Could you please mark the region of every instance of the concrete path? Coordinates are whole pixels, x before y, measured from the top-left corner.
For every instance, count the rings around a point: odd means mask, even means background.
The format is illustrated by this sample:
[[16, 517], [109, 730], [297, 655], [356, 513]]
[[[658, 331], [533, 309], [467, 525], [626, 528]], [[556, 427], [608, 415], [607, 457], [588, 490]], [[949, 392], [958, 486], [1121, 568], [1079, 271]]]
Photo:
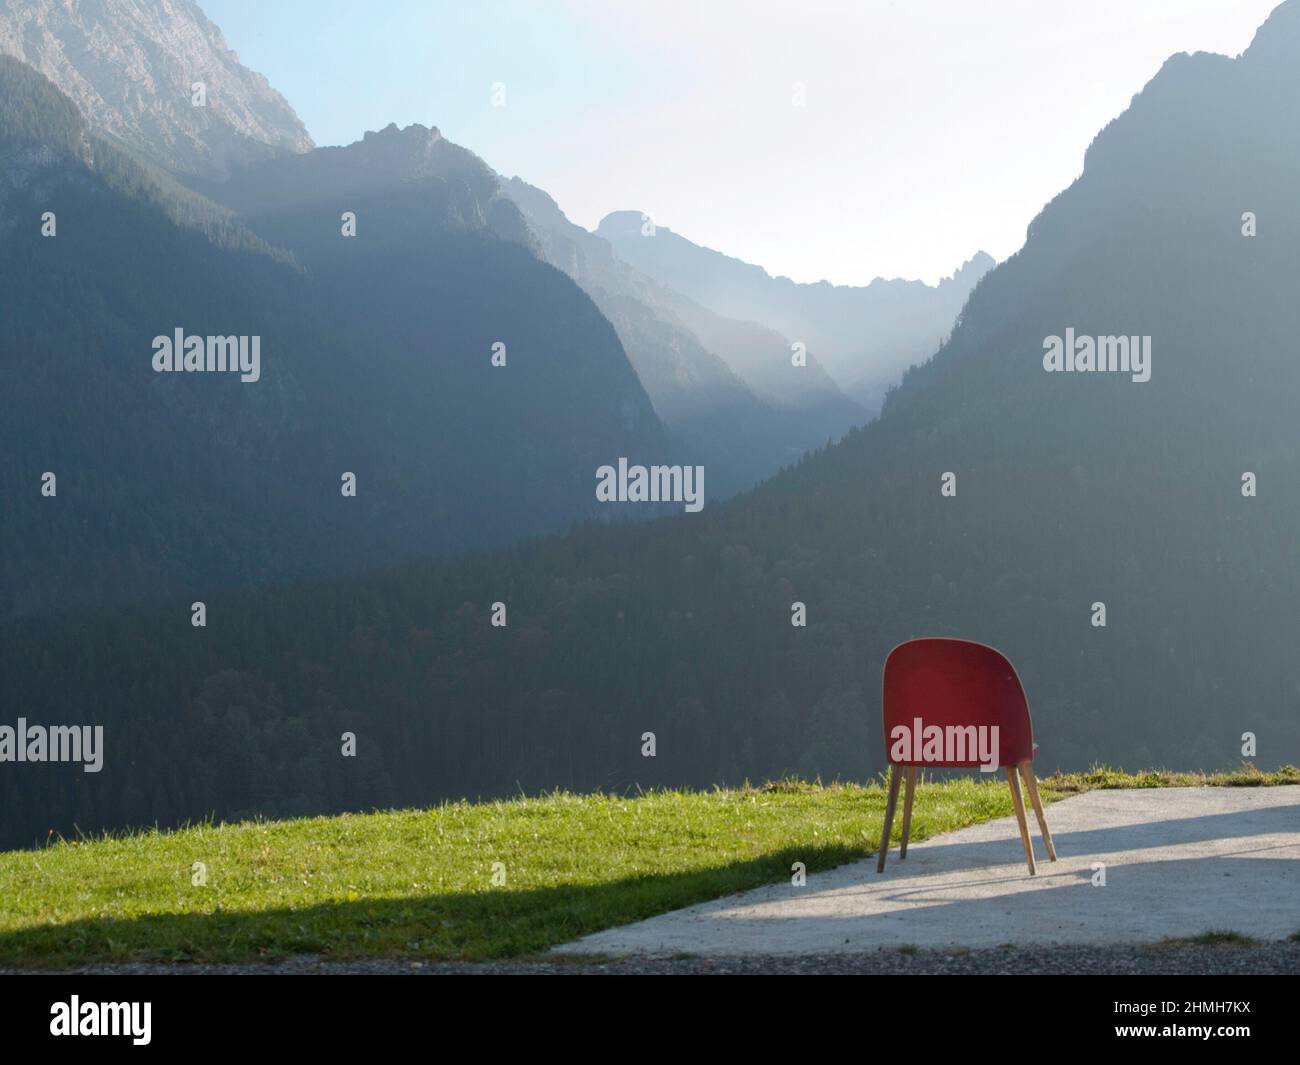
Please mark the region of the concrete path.
[[[556, 949], [557, 953], [738, 955], [851, 952], [890, 946], [979, 948], [999, 945], [1144, 943], [1226, 929], [1259, 939], [1283, 939], [1300, 931], [1300, 786], [1249, 788], [1194, 788], [1093, 791], [1049, 805], [1046, 812], [1060, 860], [1049, 863], [1030, 812], [1039, 875], [1029, 877], [1014, 817], [1001, 819], [911, 844], [905, 862], [891, 849], [885, 874], [877, 874], [873, 858], [809, 877], [801, 889], [784, 882], [595, 934]], [[1093, 886], [1094, 863], [1105, 863], [1106, 886]]]

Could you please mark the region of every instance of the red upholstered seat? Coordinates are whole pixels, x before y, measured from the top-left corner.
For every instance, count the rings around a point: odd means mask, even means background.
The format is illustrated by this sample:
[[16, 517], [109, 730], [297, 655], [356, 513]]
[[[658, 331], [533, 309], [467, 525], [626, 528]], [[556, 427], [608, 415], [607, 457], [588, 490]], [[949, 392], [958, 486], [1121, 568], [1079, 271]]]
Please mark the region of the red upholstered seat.
[[891, 739], [899, 725], [913, 731], [918, 719], [924, 727], [981, 726], [998, 728], [998, 767], [1017, 766], [1034, 758], [1032, 728], [1026, 695], [1013, 666], [999, 651], [987, 645], [951, 638], [919, 638], [896, 646], [886, 659], [883, 678], [883, 718], [887, 757], [891, 764], [937, 767], [978, 767], [979, 758], [931, 760], [915, 756], [896, 758], [889, 754], [898, 746]]

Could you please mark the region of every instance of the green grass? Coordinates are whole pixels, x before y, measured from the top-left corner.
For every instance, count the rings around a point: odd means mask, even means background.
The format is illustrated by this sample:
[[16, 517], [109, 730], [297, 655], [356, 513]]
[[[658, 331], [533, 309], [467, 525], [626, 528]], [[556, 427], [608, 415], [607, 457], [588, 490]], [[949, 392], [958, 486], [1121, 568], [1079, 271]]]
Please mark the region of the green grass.
[[[811, 874], [861, 857], [877, 847], [885, 796], [882, 787], [782, 785], [700, 793], [664, 791], [628, 798], [563, 794], [482, 804], [452, 803], [431, 809], [272, 822], [250, 822], [55, 844], [41, 850], [0, 853], [0, 965], [59, 966], [90, 961], [138, 959], [242, 961], [307, 952], [339, 957], [381, 955], [431, 959], [483, 959], [534, 953], [591, 932], [767, 883], [789, 880], [793, 863], [802, 861]], [[918, 786], [912, 840], [1011, 813], [1005, 782], [963, 779]], [[194, 862], [206, 864], [207, 886], [191, 885]], [[504, 863], [505, 884], [493, 885], [493, 862]]]
[[[795, 861], [812, 873], [857, 859], [876, 849], [886, 793], [879, 784], [822, 786], [788, 781], [762, 787], [706, 792], [660, 791], [632, 797], [564, 794], [480, 804], [448, 803], [437, 808], [273, 822], [249, 822], [54, 843], [43, 849], [0, 853], [0, 966], [47, 967], [128, 959], [241, 961], [310, 952], [339, 958], [380, 955], [428, 959], [485, 959], [537, 953], [585, 934], [757, 886], [789, 880]], [[1011, 813], [1010, 793], [1001, 777], [991, 780], [964, 778], [920, 783], [912, 827], [913, 841]], [[1212, 777], [1159, 773], [1127, 774], [1105, 769], [1042, 780], [1044, 802], [1091, 788], [1300, 783], [1295, 768], [1262, 775], [1248, 769]], [[206, 865], [206, 886], [191, 883], [195, 862]], [[492, 882], [495, 862], [503, 864], [505, 883]]]
[[1244, 787], [1300, 785], [1300, 768], [1288, 765], [1274, 771], [1265, 772], [1248, 763], [1243, 763], [1236, 771], [1208, 774], [1151, 770], [1138, 773], [1128, 773], [1102, 766], [1083, 773], [1057, 774], [1040, 778], [1042, 785], [1062, 794], [1072, 794], [1090, 790], [1107, 789], [1211, 786], [1230, 787]]

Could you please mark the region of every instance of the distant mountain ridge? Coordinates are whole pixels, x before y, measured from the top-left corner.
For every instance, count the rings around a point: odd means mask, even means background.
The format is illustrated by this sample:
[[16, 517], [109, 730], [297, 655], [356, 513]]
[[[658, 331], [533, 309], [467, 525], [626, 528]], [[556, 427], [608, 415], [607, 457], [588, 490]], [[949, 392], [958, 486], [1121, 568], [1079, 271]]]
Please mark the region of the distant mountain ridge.
[[793, 366], [790, 342], [765, 327], [724, 319], [623, 262], [606, 240], [571, 222], [549, 195], [516, 177], [502, 182], [503, 192], [520, 207], [548, 262], [567, 273], [587, 291], [614, 325], [661, 418], [689, 445], [694, 445], [711, 472], [713, 485], [724, 494], [748, 487], [867, 419], [867, 412], [844, 395], [812, 356], [804, 366]]
[[[501, 194], [497, 177], [488, 165], [472, 152], [445, 139], [437, 128], [414, 123], [402, 129], [391, 123], [382, 130], [365, 132], [361, 140], [345, 146], [323, 147], [254, 164], [222, 180], [187, 179], [191, 187], [242, 216], [267, 222], [275, 215], [345, 209], [387, 195], [403, 197], [416, 190], [433, 199], [412, 205], [427, 215], [431, 208], [440, 228], [488, 231], [536, 252], [537, 247], [513, 200]], [[396, 218], [397, 211], [385, 207], [383, 215]], [[393, 234], [414, 236], [409, 227]]]
[[[282, 229], [289, 219], [337, 197], [370, 203], [386, 188], [424, 181], [439, 225], [490, 231], [533, 251], [573, 277], [596, 301], [616, 329], [657, 410], [684, 446], [676, 453], [712, 467], [714, 497], [745, 489], [873, 415], [873, 396], [865, 407], [831, 379], [816, 348], [805, 354], [805, 366], [792, 366], [792, 339], [763, 319], [746, 320], [720, 312], [628, 264], [609, 265], [595, 246], [608, 243], [570, 223], [545, 194], [518, 183], [496, 187], [497, 177], [472, 153], [420, 125], [369, 132], [357, 145], [316, 149], [293, 110], [262, 76], [244, 68], [194, 0], [0, 1], [0, 48], [40, 70], [72, 99], [96, 134], [159, 166], [155, 184], [168, 186], [168, 204], [184, 198], [172, 178], [255, 226], [271, 244], [296, 243], [296, 256], [309, 255], [312, 241]], [[388, 236], [395, 251], [414, 235], [397, 223]], [[193, 106], [189, 87], [204, 82], [205, 106]], [[374, 209], [364, 239], [372, 251], [377, 237]], [[520, 217], [516, 201], [532, 210], [531, 225]], [[933, 322], [936, 335], [950, 326], [950, 318]], [[193, 212], [204, 213], [202, 203], [191, 197]], [[564, 244], [585, 249], [575, 255]]]
[[836, 286], [824, 281], [808, 285], [769, 275], [763, 268], [696, 244], [665, 226], [647, 227], [641, 211], [618, 211], [604, 217], [596, 230], [629, 263], [723, 317], [762, 323], [790, 340], [803, 342], [847, 394], [876, 414], [888, 389], [897, 383], [907, 368], [931, 357], [946, 337], [974, 286], [996, 263], [981, 251], [935, 287], [916, 281], [878, 279], [866, 286]]
[[[314, 143], [293, 109], [263, 76], [245, 68], [194, 0], [0, 0], [0, 52], [22, 60], [44, 74], [76, 104], [94, 128], [179, 174], [217, 176], [272, 155], [307, 151]], [[193, 104], [192, 85], [202, 82], [206, 98], [201, 107]]]

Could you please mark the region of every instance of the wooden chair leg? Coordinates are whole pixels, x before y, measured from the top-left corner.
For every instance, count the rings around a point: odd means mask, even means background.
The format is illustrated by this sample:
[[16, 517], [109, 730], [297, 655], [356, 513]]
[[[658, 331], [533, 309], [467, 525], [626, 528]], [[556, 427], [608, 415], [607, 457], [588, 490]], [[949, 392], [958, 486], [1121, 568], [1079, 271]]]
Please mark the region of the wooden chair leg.
[[1040, 828], [1041, 833], [1050, 861], [1057, 861], [1057, 856], [1052, 838], [1045, 817], [1044, 809], [1037, 790], [1036, 780], [1031, 761], [1026, 760], [1020, 764], [1020, 771]]
[[917, 770], [915, 766], [907, 766], [906, 773], [904, 807], [899, 860], [906, 859], [909, 839], [914, 797], [917, 775]]
[[881, 839], [877, 871], [883, 874], [889, 845], [890, 837], [902, 772], [902, 767], [894, 764], [891, 768], [891, 774]]
[[1026, 815], [1015, 766], [1007, 766], [1006, 771], [1012, 795], [1014, 807], [1019, 827], [1020, 834], [1026, 857], [1029, 872], [1031, 876], [1036, 874], [1035, 863], [1032, 844], [1027, 825]]

